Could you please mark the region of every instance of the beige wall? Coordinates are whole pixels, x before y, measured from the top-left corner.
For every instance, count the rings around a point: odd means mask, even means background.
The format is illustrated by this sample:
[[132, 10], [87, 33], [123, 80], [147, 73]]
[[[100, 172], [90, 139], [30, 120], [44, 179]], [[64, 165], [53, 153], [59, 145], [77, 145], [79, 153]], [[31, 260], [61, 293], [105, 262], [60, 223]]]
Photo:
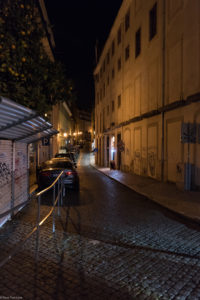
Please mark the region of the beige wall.
[[[198, 101], [200, 98], [200, 2], [196, 0], [166, 0], [148, 0], [144, 1], [132, 0], [124, 0], [116, 18], [94, 73], [96, 102], [95, 109], [96, 129], [97, 137], [117, 135], [120, 129], [126, 150], [122, 153], [122, 169], [159, 179], [163, 176], [165, 180], [184, 184], [185, 163], [189, 162], [193, 169], [193, 181], [200, 187], [198, 176], [200, 168], [199, 154], [200, 148], [198, 139], [195, 144], [181, 143], [181, 133], [182, 123], [195, 123], [198, 130], [200, 121], [200, 106]], [[157, 1], [157, 34], [149, 41], [149, 12]], [[135, 32], [141, 27], [141, 53], [135, 58]], [[126, 12], [130, 8], [130, 27], [126, 33], [124, 27]], [[120, 26], [122, 33], [121, 43], [117, 46], [117, 33]], [[109, 51], [110, 53], [110, 62], [103, 71], [103, 65]], [[125, 50], [128, 44], [130, 48], [130, 58], [125, 61]], [[111, 54], [111, 47], [113, 39], [115, 43], [115, 52], [113, 57]], [[105, 109], [105, 127], [103, 131], [102, 116]], [[119, 58], [121, 58], [121, 70], [117, 68]], [[115, 76], [112, 80], [112, 68], [115, 68]], [[118, 98], [121, 94], [121, 104], [118, 108]], [[112, 104], [114, 100], [114, 111], [112, 111]], [[165, 169], [162, 175], [162, 165]], [[141, 120], [135, 118], [141, 116]], [[162, 114], [164, 110], [164, 120]]]

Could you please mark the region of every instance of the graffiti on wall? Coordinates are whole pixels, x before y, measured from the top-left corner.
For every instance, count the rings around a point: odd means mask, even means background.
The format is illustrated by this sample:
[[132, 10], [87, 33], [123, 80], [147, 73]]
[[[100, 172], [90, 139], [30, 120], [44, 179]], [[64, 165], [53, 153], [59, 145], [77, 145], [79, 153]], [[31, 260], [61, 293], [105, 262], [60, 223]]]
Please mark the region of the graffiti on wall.
[[136, 150], [134, 153], [134, 171], [136, 174], [140, 174], [140, 168], [141, 158], [141, 154], [140, 150]]
[[21, 151], [17, 151], [15, 161], [15, 178], [17, 178], [23, 175], [26, 170], [26, 158], [25, 154]]
[[10, 178], [11, 172], [9, 166], [9, 165], [4, 162], [0, 162], [0, 187], [8, 183]]
[[150, 173], [151, 176], [155, 176], [156, 166], [156, 153], [152, 151], [151, 151], [149, 152], [148, 153], [148, 165]]

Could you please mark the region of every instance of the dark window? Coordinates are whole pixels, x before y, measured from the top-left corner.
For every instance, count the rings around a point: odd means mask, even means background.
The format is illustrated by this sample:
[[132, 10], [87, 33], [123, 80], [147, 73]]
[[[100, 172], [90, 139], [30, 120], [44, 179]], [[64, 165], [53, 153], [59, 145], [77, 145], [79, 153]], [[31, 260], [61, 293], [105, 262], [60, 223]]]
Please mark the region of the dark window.
[[103, 108], [103, 131], [105, 131], [105, 108]]
[[129, 45], [128, 45], [125, 50], [125, 60], [128, 60], [129, 56], [129, 51], [130, 53], [129, 49]]
[[121, 42], [121, 26], [118, 30], [117, 38], [118, 46]]
[[130, 26], [130, 10], [126, 13], [125, 18], [125, 31], [127, 31]]
[[113, 40], [112, 45], [112, 49], [111, 47], [112, 50], [111, 51], [113, 57], [115, 50], [115, 42]]
[[109, 105], [107, 105], [107, 115], [109, 115]]
[[156, 35], [157, 31], [157, 4], [156, 2], [150, 11], [149, 14], [149, 38], [150, 40]]
[[135, 36], [135, 57], [136, 57], [140, 54], [141, 50], [141, 28], [139, 28], [136, 33]]
[[110, 53], [108, 51], [107, 56], [107, 64], [109, 64], [110, 58]]
[[115, 71], [113, 67], [112, 72], [112, 77], [114, 80], [115, 75]]
[[100, 102], [102, 99], [102, 89], [100, 89]]
[[100, 79], [102, 76], [102, 66], [100, 69]]
[[119, 58], [118, 61], [118, 72], [121, 68], [121, 58]]
[[105, 61], [104, 59], [103, 66], [103, 72], [105, 72]]
[[115, 108], [114, 105], [114, 99], [112, 102], [112, 111], [113, 113]]
[[121, 95], [118, 95], [118, 109], [121, 105]]

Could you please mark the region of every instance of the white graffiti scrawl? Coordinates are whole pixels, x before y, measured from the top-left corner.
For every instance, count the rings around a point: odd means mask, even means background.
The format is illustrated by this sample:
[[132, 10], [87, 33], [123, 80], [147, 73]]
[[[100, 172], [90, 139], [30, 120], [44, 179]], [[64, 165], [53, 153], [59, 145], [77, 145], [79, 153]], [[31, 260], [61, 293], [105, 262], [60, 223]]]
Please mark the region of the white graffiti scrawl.
[[4, 162], [0, 162], [0, 188], [3, 185], [7, 184], [9, 182], [11, 173], [9, 166], [9, 165]]

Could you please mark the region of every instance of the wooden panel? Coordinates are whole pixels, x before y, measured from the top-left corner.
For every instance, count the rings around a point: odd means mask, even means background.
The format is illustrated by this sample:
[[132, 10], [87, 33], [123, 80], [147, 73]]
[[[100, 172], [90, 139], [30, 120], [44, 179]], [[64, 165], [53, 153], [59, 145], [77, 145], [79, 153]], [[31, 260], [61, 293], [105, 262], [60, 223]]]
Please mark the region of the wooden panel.
[[151, 177], [156, 177], [157, 156], [158, 148], [158, 139], [157, 137], [158, 133], [157, 126], [155, 125], [148, 128], [148, 175]]
[[141, 128], [135, 128], [134, 133], [134, 173], [138, 174], [139, 176], [141, 172]]
[[181, 163], [182, 161], [182, 145], [180, 140], [181, 128], [181, 122], [182, 121], [178, 120], [176, 121], [172, 121], [167, 123], [167, 168], [168, 172], [167, 176], [168, 180], [172, 182], [176, 182], [177, 178], [177, 165]]

